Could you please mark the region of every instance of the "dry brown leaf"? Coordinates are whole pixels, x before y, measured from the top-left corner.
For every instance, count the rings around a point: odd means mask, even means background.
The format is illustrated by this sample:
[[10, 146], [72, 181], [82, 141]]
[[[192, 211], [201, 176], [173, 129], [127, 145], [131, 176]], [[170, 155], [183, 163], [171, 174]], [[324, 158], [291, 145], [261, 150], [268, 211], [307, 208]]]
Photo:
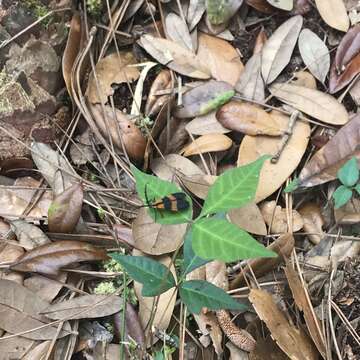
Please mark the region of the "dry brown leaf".
[[270, 89], [271, 93], [285, 103], [321, 121], [334, 125], [344, 125], [348, 120], [348, 114], [344, 106], [338, 102], [335, 98], [323, 92], [305, 87], [293, 85], [293, 84], [280, 83], [272, 85]]
[[262, 50], [261, 65], [263, 78], [266, 84], [273, 82], [278, 76], [289, 62], [302, 26], [303, 20], [302, 16], [298, 15], [291, 18], [278, 27], [265, 44]]
[[188, 29], [187, 25], [180, 16], [174, 13], [169, 13], [165, 19], [165, 25], [167, 38], [175, 42], [191, 51], [194, 51], [191, 36]]
[[210, 70], [212, 78], [219, 81], [224, 81], [234, 86], [238, 80], [244, 68], [239, 55], [234, 47], [228, 42], [217, 37], [208, 35], [200, 31], [198, 39], [198, 47], [197, 58], [199, 62], [205, 64]]
[[360, 201], [358, 198], [354, 197], [352, 199], [343, 206], [339, 208], [334, 210], [335, 219], [338, 224], [347, 225], [354, 225], [360, 223]]
[[264, 28], [261, 28], [256, 38], [254, 47], [253, 51], [253, 55], [260, 53], [263, 47], [267, 40], [268, 39], [265, 31]]
[[340, 31], [346, 32], [349, 27], [349, 20], [345, 6], [343, 0], [315, 0], [316, 5], [319, 12], [323, 20], [330, 26]]
[[320, 207], [316, 203], [310, 202], [301, 206], [298, 210], [303, 219], [304, 225], [303, 224], [304, 232], [309, 233], [307, 236], [312, 243], [317, 244], [323, 239], [325, 235], [322, 229], [324, 222], [323, 216], [322, 216]]
[[257, 10], [266, 14], [271, 14], [279, 10], [277, 10], [277, 9], [272, 6], [265, 0], [246, 0], [246, 3]]
[[339, 74], [344, 71], [346, 67], [360, 51], [360, 26], [358, 25], [348, 30], [347, 32], [341, 40], [336, 52], [334, 63], [336, 69]]
[[188, 156], [200, 154], [208, 152], [213, 152], [224, 151], [228, 149], [232, 146], [232, 140], [224, 134], [207, 134], [201, 136], [188, 145], [182, 149], [181, 154], [182, 152], [184, 156]]
[[209, 175], [204, 174], [204, 175], [181, 176], [181, 180], [184, 186], [193, 194], [201, 199], [205, 199], [212, 184], [216, 181], [217, 177], [218, 176]]
[[310, 72], [306, 71], [299, 71], [294, 73], [295, 78], [294, 79], [291, 83], [297, 86], [301, 86], [306, 87], [312, 89], [317, 89], [316, 81], [314, 77]]
[[353, 156], [357, 157], [360, 162], [360, 115], [356, 115], [344, 126], [338, 131], [332, 139], [331, 139], [318, 151], [314, 155], [301, 171], [299, 175], [299, 185], [303, 187], [310, 187], [330, 181], [336, 178], [336, 173], [343, 164]]
[[40, 343], [36, 346], [21, 359], [23, 360], [41, 360], [45, 358], [49, 348], [51, 342], [49, 339], [48, 341], [44, 341]]
[[231, 101], [224, 105], [217, 111], [216, 116], [218, 120], [224, 127], [232, 130], [241, 132], [245, 134], [254, 136], [257, 135], [280, 136], [282, 132], [277, 122], [264, 110], [259, 106], [245, 102]]
[[229, 132], [232, 130], [227, 129], [220, 124], [216, 117], [216, 110], [202, 116], [198, 116], [189, 122], [187, 124], [185, 128], [188, 132], [194, 135], [203, 135], [213, 133], [219, 133], [224, 134]]
[[199, 22], [201, 19], [206, 9], [205, 2], [204, 0], [199, 1], [197, 0], [190, 0], [188, 9], [187, 14], [187, 22], [189, 26], [189, 31], [192, 31]]
[[[0, 338], [0, 353], [4, 360], [18, 359], [22, 359], [25, 354], [29, 352], [29, 351], [34, 345], [36, 341], [20, 336], [4, 340]], [[11, 334], [4, 334], [5, 337]]]
[[267, 248], [277, 253], [279, 257], [273, 258], [261, 258], [253, 259], [249, 260], [247, 264], [239, 274], [233, 280], [230, 285], [230, 289], [235, 289], [244, 284], [245, 283], [244, 276], [248, 274], [251, 275], [253, 272], [257, 278], [261, 278], [264, 275], [277, 268], [284, 260], [290, 256], [294, 248], [295, 241], [293, 235], [290, 233], [285, 233], [280, 236], [270, 245]]
[[[147, 346], [151, 345], [151, 338], [153, 344], [159, 339], [155, 336], [150, 334], [156, 329], [162, 331], [166, 331], [172, 317], [177, 295], [177, 289], [175, 288], [170, 289], [159, 296], [155, 297], [144, 297], [141, 295], [142, 287], [141, 283], [134, 282], [134, 289], [139, 302], [139, 313], [138, 313], [143, 330], [144, 329], [146, 338], [148, 342]], [[152, 258], [169, 268], [175, 279], [177, 278], [175, 268], [169, 255]], [[145, 255], [138, 250], [134, 250], [132, 255], [137, 256]], [[148, 326], [150, 318], [152, 321], [152, 328]], [[154, 308], [155, 303], [158, 305]]]
[[114, 94], [114, 89], [111, 85], [115, 83], [116, 84], [131, 82], [139, 78], [140, 74], [138, 68], [130, 65], [136, 64], [136, 60], [134, 56], [131, 52], [123, 52], [117, 53], [117, 52], [109, 55], [98, 62], [95, 68], [95, 74], [91, 73], [86, 91], [86, 95], [91, 103], [100, 103], [104, 104], [108, 101], [108, 97]]
[[[94, 105], [90, 107], [95, 121], [103, 135], [107, 138], [110, 136], [112, 141], [119, 151], [123, 151], [122, 142], [129, 156], [129, 157], [135, 160], [142, 160], [145, 152], [146, 141], [141, 132], [129, 118], [126, 114], [115, 108], [114, 110], [109, 106]], [[105, 110], [105, 117], [104, 119], [102, 108]]]
[[138, 215], [132, 225], [134, 241], [134, 247], [142, 251], [147, 254], [154, 255], [160, 255], [174, 251], [181, 246], [183, 242], [185, 233], [186, 233], [187, 224], [165, 225], [155, 223], [145, 208], [141, 208], [138, 213]]
[[281, 10], [287, 11], [291, 11], [293, 8], [294, 4], [294, 0], [267, 0], [267, 2], [271, 4], [273, 6]]
[[232, 223], [238, 226], [248, 232], [258, 235], [266, 235], [267, 231], [265, 223], [262, 215], [258, 206], [254, 203], [250, 203], [240, 208], [232, 209], [228, 212], [229, 219]]
[[314, 360], [318, 359], [318, 354], [313, 344], [306, 334], [302, 330], [297, 328], [290, 324], [282, 312], [278, 308], [271, 295], [263, 290], [251, 289], [249, 298], [259, 316], [266, 324], [271, 333], [272, 338], [274, 338], [280, 348], [293, 360]]
[[285, 273], [292, 293], [296, 304], [299, 309], [303, 312], [305, 320], [307, 327], [312, 339], [323, 358], [326, 359], [326, 350], [325, 337], [323, 333], [323, 325], [318, 318], [315, 312], [312, 304], [307, 290], [305, 286], [301, 281], [298, 275], [289, 262], [287, 262], [285, 269]]
[[195, 78], [204, 79], [210, 78], [210, 71], [208, 67], [200, 62], [192, 52], [172, 41], [166, 39], [158, 38], [145, 34], [140, 38], [139, 43], [146, 51], [160, 63], [167, 66], [171, 69], [183, 75]]
[[303, 220], [300, 214], [296, 210], [292, 210], [292, 215], [290, 218], [290, 222], [292, 219], [292, 226], [290, 230], [289, 228], [290, 224], [288, 224], [287, 217], [287, 213], [286, 209], [281, 208], [281, 206], [277, 205], [275, 200], [265, 202], [260, 205], [260, 210], [263, 217], [266, 223], [269, 227], [269, 233], [285, 233], [291, 230], [294, 232], [299, 231], [303, 226]]
[[170, 154], [162, 158], [158, 158], [154, 160], [151, 165], [151, 169], [155, 175], [164, 180], [172, 182], [177, 182], [176, 176], [183, 177], [190, 177], [194, 175], [203, 175], [204, 173], [198, 166], [188, 159], [180, 155], [176, 154]]
[[82, 295], [69, 300], [63, 301], [49, 306], [42, 310], [41, 313], [50, 319], [55, 320], [66, 318], [71, 319], [79, 319], [103, 317], [111, 315], [121, 310], [123, 306], [123, 301], [121, 297], [114, 295], [99, 295], [92, 294], [88, 295]]
[[[308, 141], [310, 134], [310, 128], [309, 124], [305, 122], [297, 121], [294, 127], [293, 133], [289, 141], [281, 155], [279, 160], [276, 164], [272, 164], [268, 159], [264, 164], [260, 174], [259, 183], [255, 200], [258, 202], [266, 198], [277, 190], [281, 186], [297, 167], [307, 147]], [[265, 136], [245, 136], [240, 145], [238, 160], [237, 164], [240, 166], [254, 161], [263, 155], [274, 155], [277, 153], [281, 140], [280, 138], [272, 138]], [[287, 116], [277, 113], [272, 112], [271, 115], [278, 121], [280, 128], [286, 129], [289, 119]]]

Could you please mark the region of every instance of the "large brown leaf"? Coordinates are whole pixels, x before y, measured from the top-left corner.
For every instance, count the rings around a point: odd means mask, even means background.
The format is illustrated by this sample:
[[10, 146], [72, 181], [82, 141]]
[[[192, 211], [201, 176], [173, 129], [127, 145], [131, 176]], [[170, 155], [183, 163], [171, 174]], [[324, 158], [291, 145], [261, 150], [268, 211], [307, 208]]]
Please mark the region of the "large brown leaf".
[[262, 50], [262, 75], [266, 84], [273, 82], [278, 76], [289, 62], [302, 26], [303, 20], [302, 16], [297, 15], [284, 22], [273, 34], [266, 42]]
[[228, 149], [232, 146], [232, 140], [227, 136], [223, 134], [207, 134], [203, 135], [196, 139], [188, 145], [183, 148], [181, 152], [184, 156], [188, 156], [200, 154], [208, 152], [213, 152], [224, 151]]
[[244, 68], [244, 67], [236, 50], [230, 43], [217, 37], [211, 36], [200, 32], [198, 39], [198, 46], [197, 59], [204, 64], [210, 69], [212, 78], [219, 81], [225, 81], [234, 86]]
[[191, 51], [194, 51], [191, 36], [188, 29], [187, 25], [180, 16], [174, 13], [169, 13], [166, 17], [165, 21], [167, 38], [175, 42]]
[[202, 79], [208, 79], [210, 76], [210, 71], [208, 67], [197, 59], [194, 53], [172, 41], [166, 39], [158, 38], [145, 34], [140, 38], [139, 43], [148, 53], [160, 63], [179, 73], [190, 77]]
[[275, 96], [285, 103], [323, 122], [335, 125], [344, 125], [348, 120], [348, 114], [344, 106], [337, 101], [334, 97], [320, 91], [296, 85], [283, 83], [279, 83], [271, 86], [270, 91]]
[[305, 187], [310, 187], [330, 181], [336, 178], [336, 174], [340, 167], [349, 159], [355, 155], [358, 159], [359, 164], [360, 162], [360, 115], [357, 115], [344, 126], [336, 133], [334, 137], [330, 140], [312, 157], [299, 174], [299, 185]]
[[107, 259], [106, 251], [102, 250], [84, 242], [72, 241], [58, 241], [53, 243], [40, 246], [26, 253], [10, 266], [11, 270], [26, 272], [35, 272], [52, 275], [56, 275], [60, 269], [74, 263], [86, 261], [103, 260]]
[[205, 115], [199, 116], [188, 122], [185, 128], [190, 133], [194, 135], [203, 135], [213, 133], [227, 133], [231, 131], [220, 124], [220, 123], [216, 118], [216, 111], [213, 111]]
[[345, 32], [349, 29], [349, 20], [345, 6], [343, 0], [315, 0], [316, 5], [319, 12], [323, 20], [330, 26], [338, 30]]

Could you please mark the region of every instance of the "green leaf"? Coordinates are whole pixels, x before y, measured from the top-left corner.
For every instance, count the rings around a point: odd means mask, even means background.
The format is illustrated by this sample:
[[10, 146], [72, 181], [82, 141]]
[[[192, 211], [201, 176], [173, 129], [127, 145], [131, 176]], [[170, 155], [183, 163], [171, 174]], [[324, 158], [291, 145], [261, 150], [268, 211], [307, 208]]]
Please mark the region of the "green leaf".
[[195, 254], [204, 259], [216, 259], [226, 262], [230, 262], [242, 259], [245, 259], [261, 257], [276, 257], [277, 254], [267, 249], [244, 230], [225, 220], [209, 218], [203, 218], [205, 219], [196, 220], [193, 225], [193, 233], [192, 246]]
[[256, 190], [258, 185], [260, 171], [263, 165], [264, 161], [270, 158], [269, 156], [263, 156], [249, 164], [229, 170], [217, 178], [217, 179], [209, 191], [202, 210], [200, 217], [210, 214], [223, 211], [225, 212], [231, 209], [240, 207], [252, 201], [255, 197]]
[[350, 200], [352, 196], [352, 190], [343, 185], [340, 185], [333, 194], [333, 196], [335, 203], [335, 209], [337, 209], [344, 205]]
[[237, 302], [222, 289], [206, 281], [200, 280], [191, 280], [182, 283], [179, 289], [181, 299], [192, 313], [199, 314], [202, 308], [205, 307], [210, 310], [230, 309], [243, 311], [248, 310], [246, 306]]
[[143, 284], [142, 293], [143, 296], [150, 297], [163, 293], [169, 289], [176, 286], [175, 280], [172, 274], [168, 268], [162, 264], [154, 260], [144, 256], [128, 256], [115, 253], [110, 254], [110, 256], [122, 265], [133, 279], [139, 283]]
[[355, 192], [356, 190], [357, 192], [360, 196], [360, 183], [359, 183], [355, 186], [354, 190], [355, 188]]
[[210, 261], [211, 260], [206, 260], [199, 257], [194, 253], [192, 246], [192, 230], [190, 227], [185, 237], [183, 251], [184, 256], [183, 273], [185, 275], [191, 272], [197, 268], [204, 265]]
[[[148, 201], [152, 202], [153, 200], [157, 200], [176, 192], [182, 192], [175, 184], [162, 180], [157, 177], [143, 173], [135, 167], [131, 165], [131, 170], [136, 180], [136, 187], [139, 196], [146, 206]], [[172, 212], [163, 210], [159, 210], [151, 208], [148, 209], [150, 215], [157, 223], [164, 224], [176, 224], [189, 222], [192, 218], [192, 202], [190, 196], [185, 196], [190, 205], [188, 209], [177, 212]], [[147, 195], [148, 199], [146, 199], [145, 188]]]
[[353, 157], [345, 163], [339, 170], [337, 174], [338, 178], [344, 186], [351, 187], [353, 186], [358, 182], [359, 178], [359, 171], [358, 162], [356, 157]]
[[296, 178], [288, 184], [285, 188], [284, 191], [285, 193], [289, 193], [295, 191], [299, 186], [299, 180]]

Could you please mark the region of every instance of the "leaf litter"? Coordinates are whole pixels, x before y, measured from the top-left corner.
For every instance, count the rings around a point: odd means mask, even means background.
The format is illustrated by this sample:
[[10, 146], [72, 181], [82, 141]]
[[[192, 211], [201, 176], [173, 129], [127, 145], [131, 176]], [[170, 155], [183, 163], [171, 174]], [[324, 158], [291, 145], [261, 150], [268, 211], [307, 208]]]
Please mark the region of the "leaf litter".
[[[0, 152], [1, 239], [0, 244], [0, 351], [4, 358], [39, 358], [72, 359], [77, 356], [89, 358], [160, 358], [166, 352], [168, 358], [192, 358], [192, 349], [209, 358], [272, 358], [311, 359], [336, 357], [339, 353], [350, 359], [360, 355], [358, 297], [360, 194], [356, 176], [341, 168], [349, 160], [358, 167], [360, 162], [359, 94], [359, 25], [354, 24], [354, 2], [338, 0], [279, 0], [181, 0], [110, 2], [106, 7], [87, 1], [86, 10], [74, 7], [66, 0], [60, 16], [53, 4], [43, 5], [47, 11], [57, 11], [37, 24], [33, 4], [3, 2], [1, 23], [6, 41], [1, 44], [4, 54], [26, 54], [41, 61], [31, 47], [47, 48], [63, 69], [46, 73], [41, 63], [30, 71], [23, 58], [6, 60], [1, 79], [6, 79], [17, 65], [16, 86], [0, 83], [0, 90], [12, 102], [0, 109], [0, 142], [7, 149], [21, 148], [20, 157]], [[157, 296], [145, 297], [140, 283], [132, 281], [125, 269], [108, 256], [109, 252], [138, 255], [165, 265], [178, 285]], [[239, 179], [222, 188], [223, 194], [214, 191], [222, 175], [261, 158], [266, 156], [251, 202], [222, 208], [220, 200], [239, 187]], [[179, 223], [178, 212], [171, 223], [161, 209], [170, 194], [161, 187], [154, 192], [150, 179], [143, 192], [136, 194], [132, 166], [171, 183], [171, 190], [184, 191], [191, 206], [186, 223]], [[195, 297], [206, 299], [199, 283], [211, 294], [215, 287], [229, 292], [227, 300], [244, 310], [239, 311], [214, 308], [214, 303], [225, 305], [217, 297], [201, 308]], [[253, 235], [258, 243], [248, 251], [249, 260], [237, 261], [239, 227], [249, 242]], [[335, 209], [334, 192], [347, 179], [353, 179], [348, 190], [351, 200]], [[226, 252], [214, 239], [230, 241], [233, 251]], [[194, 251], [205, 256], [210, 253], [228, 262], [203, 260]], [[192, 265], [185, 282], [181, 270], [183, 263]], [[190, 223], [203, 211], [206, 217], [196, 221], [189, 236]], [[48, 102], [56, 103], [57, 112], [49, 113]], [[211, 199], [222, 211], [205, 204]], [[113, 334], [105, 328], [114, 322]], [[201, 311], [190, 318], [187, 314]], [[229, 201], [236, 202], [236, 193]]]

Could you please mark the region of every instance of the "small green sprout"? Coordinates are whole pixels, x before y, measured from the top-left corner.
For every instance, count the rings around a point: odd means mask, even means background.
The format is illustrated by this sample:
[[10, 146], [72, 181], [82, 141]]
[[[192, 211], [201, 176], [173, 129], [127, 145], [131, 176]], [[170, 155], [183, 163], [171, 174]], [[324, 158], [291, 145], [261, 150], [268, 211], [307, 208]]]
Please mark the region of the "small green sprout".
[[337, 174], [337, 178], [338, 178], [342, 185], [339, 186], [335, 191], [332, 196], [335, 202], [335, 210], [346, 204], [352, 197], [354, 191], [360, 195], [359, 169], [357, 157], [353, 157], [345, 163], [339, 170]]

